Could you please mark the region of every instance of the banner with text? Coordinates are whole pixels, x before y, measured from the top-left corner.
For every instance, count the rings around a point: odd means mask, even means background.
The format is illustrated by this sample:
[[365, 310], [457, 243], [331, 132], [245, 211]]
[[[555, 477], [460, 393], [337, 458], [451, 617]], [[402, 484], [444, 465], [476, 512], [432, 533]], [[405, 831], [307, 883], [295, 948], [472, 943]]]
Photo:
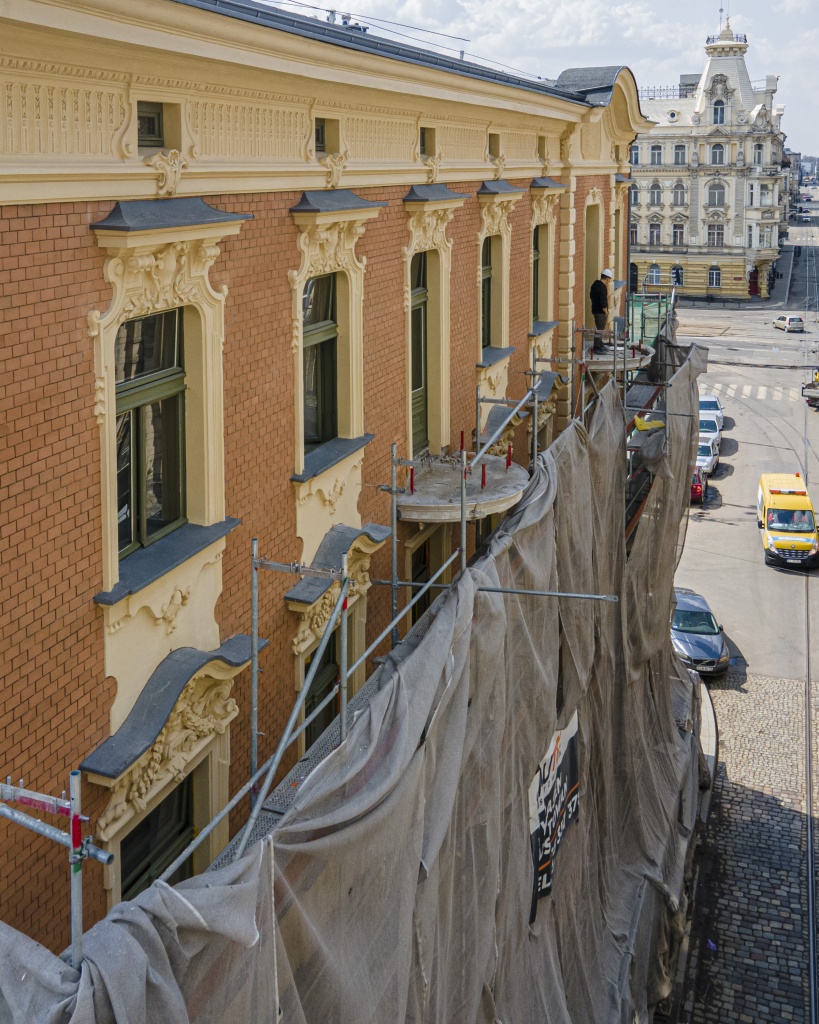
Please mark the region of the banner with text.
[[531, 845], [534, 869], [534, 881], [529, 923], [535, 922], [538, 900], [551, 892], [555, 859], [567, 826], [578, 816], [579, 778], [577, 742], [578, 717], [576, 711], [567, 726], [553, 735], [550, 745], [529, 788], [529, 810]]

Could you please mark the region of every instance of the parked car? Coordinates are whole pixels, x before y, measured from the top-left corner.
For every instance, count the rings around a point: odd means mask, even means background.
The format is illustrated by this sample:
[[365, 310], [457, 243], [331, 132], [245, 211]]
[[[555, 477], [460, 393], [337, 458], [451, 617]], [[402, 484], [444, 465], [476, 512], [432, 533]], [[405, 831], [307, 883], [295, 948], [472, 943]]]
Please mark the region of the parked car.
[[803, 332], [805, 329], [805, 324], [802, 317], [793, 315], [780, 315], [773, 320], [773, 326], [787, 332]]
[[700, 414], [705, 413], [716, 420], [720, 429], [724, 427], [724, 410], [718, 396], [710, 394], [700, 394], [699, 399], [699, 404]]
[[671, 624], [671, 638], [673, 646], [682, 663], [704, 675], [722, 675], [729, 668], [730, 654], [722, 626], [718, 624], [706, 600], [688, 588], [675, 588], [676, 605]]
[[707, 499], [709, 487], [707, 477], [698, 465], [694, 471], [691, 483], [691, 492], [690, 497], [691, 503], [696, 503], [701, 504]]
[[696, 464], [703, 472], [703, 474], [707, 477], [713, 474], [719, 464], [719, 455], [714, 442], [710, 439], [706, 437], [700, 437], [698, 445], [698, 450]]
[[699, 420], [699, 432], [700, 440], [706, 439], [714, 442], [718, 454], [719, 454], [721, 443], [721, 430], [716, 419], [709, 413], [705, 413], [701, 412]]

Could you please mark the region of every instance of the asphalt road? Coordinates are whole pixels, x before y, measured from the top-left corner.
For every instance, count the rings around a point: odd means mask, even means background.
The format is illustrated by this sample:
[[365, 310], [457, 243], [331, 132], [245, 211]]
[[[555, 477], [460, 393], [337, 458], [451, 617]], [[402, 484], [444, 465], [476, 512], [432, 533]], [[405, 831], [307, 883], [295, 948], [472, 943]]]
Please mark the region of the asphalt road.
[[[711, 362], [700, 386], [721, 395], [727, 416], [719, 468], [706, 506], [689, 510], [686, 541], [675, 581], [704, 594], [725, 630], [734, 656], [727, 677], [708, 683], [719, 731], [719, 756], [709, 818], [699, 851], [696, 895], [680, 996], [673, 1013], [675, 1024], [707, 1024], [809, 1021], [806, 861], [808, 801], [805, 786], [805, 585], [811, 595], [812, 679], [819, 677], [819, 570], [806, 574], [765, 566], [755, 510], [759, 475], [771, 471], [802, 471], [815, 501], [819, 501], [819, 413], [806, 408], [800, 388], [817, 364], [816, 265], [819, 253], [802, 234], [819, 230], [811, 226], [791, 230], [791, 241], [804, 246], [795, 266], [792, 288], [784, 311], [759, 304], [740, 311], [682, 310], [681, 333], [709, 345]], [[785, 336], [770, 325], [779, 312], [804, 313], [810, 311], [808, 334]], [[819, 727], [819, 685], [814, 685], [813, 735]], [[814, 776], [819, 779], [818, 742], [814, 737]]]
[[[776, 310], [752, 307], [746, 310], [717, 311], [703, 309], [681, 310], [680, 336], [709, 346], [709, 370], [700, 380], [701, 389], [718, 393], [725, 407], [726, 417], [719, 468], [710, 483], [710, 497], [703, 507], [690, 509], [685, 547], [676, 578], [677, 584], [690, 587], [706, 597], [731, 642], [735, 664], [742, 660], [750, 673], [797, 679], [805, 675], [803, 575], [765, 566], [755, 510], [759, 476], [767, 472], [799, 472], [805, 475], [815, 501], [819, 502], [819, 412], [808, 410], [800, 388], [819, 364], [819, 333], [812, 317], [807, 334], [785, 334], [770, 325]], [[804, 293], [819, 250], [811, 250], [796, 262], [792, 296]], [[815, 589], [813, 632], [819, 639], [819, 589]], [[804, 309], [791, 304], [786, 311], [804, 314]], [[807, 474], [804, 460], [806, 431], [808, 446]], [[815, 675], [819, 676], [819, 652], [817, 648]], [[819, 571], [812, 575], [819, 586]]]

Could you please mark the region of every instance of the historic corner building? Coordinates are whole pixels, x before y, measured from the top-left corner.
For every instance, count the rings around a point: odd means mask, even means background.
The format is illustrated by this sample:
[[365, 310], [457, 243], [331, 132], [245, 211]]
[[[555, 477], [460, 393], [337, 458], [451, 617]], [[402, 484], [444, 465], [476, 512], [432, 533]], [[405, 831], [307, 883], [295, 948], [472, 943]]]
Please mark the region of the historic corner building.
[[679, 86], [642, 88], [640, 94], [643, 111], [656, 125], [640, 135], [631, 150], [632, 174], [630, 229], [631, 287], [675, 285], [684, 295], [768, 296], [770, 271], [778, 255], [780, 234], [787, 228], [787, 163], [783, 148], [785, 136], [780, 129], [784, 106], [773, 106], [778, 77], [769, 75], [763, 82], [751, 82], [745, 61], [748, 45], [746, 36], [733, 33], [728, 22], [721, 33], [706, 40], [706, 65], [701, 75], [681, 75]]
[[[4, 698], [1, 721], [4, 770], [40, 792], [60, 793], [71, 769], [83, 769], [83, 805], [97, 842], [116, 855], [109, 869], [88, 864], [85, 885], [88, 922], [155, 879], [249, 776], [250, 550], [254, 536], [264, 559], [331, 566], [350, 560], [350, 665], [390, 620], [390, 591], [372, 581], [389, 576], [391, 445], [405, 458], [457, 450], [485, 433], [493, 405], [475, 423], [476, 397], [522, 397], [535, 356], [564, 370], [588, 310], [588, 288], [604, 266], [616, 269], [609, 309], [623, 312], [629, 149], [644, 120], [633, 75], [625, 68], [574, 69], [549, 82], [523, 79], [246, 1], [173, 0], [14, 0], [0, 15], [0, 251], [3, 266], [0, 516]], [[334, 605], [339, 583], [266, 572], [260, 584], [260, 763], [274, 751]], [[59, 950], [67, 944], [69, 887], [65, 850], [4, 821], [0, 826], [3, 919]], [[459, 543], [453, 503], [424, 502], [424, 479], [416, 479], [415, 505], [398, 508], [399, 577], [426, 580]], [[522, 418], [507, 433], [525, 483], [488, 490], [470, 512], [470, 550], [525, 487], [530, 440]], [[555, 388], [542, 396], [539, 441], [545, 446], [570, 416], [570, 394], [553, 373]], [[308, 713], [330, 692], [338, 673], [335, 639], [325, 650]], [[181, 874], [206, 867], [230, 838], [224, 822]], [[292, 757], [306, 752], [336, 713], [332, 704], [301, 735]], [[359, 688], [373, 667], [368, 662], [352, 681]]]

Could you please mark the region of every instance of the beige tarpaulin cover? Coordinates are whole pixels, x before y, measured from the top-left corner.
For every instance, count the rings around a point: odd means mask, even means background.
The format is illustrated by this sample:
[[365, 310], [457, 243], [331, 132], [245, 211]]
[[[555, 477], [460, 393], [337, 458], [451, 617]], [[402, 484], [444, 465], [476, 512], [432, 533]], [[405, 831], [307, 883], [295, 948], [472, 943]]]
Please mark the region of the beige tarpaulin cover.
[[[490, 551], [433, 606], [426, 634], [400, 646], [381, 668], [379, 690], [350, 726], [348, 738], [301, 786], [295, 802], [272, 836], [240, 862], [175, 887], [155, 886], [131, 903], [121, 905], [86, 935], [83, 976], [7, 927], [0, 932], [5, 1019], [21, 1022], [286, 1022], [292, 1024], [627, 1022], [648, 1020], [649, 1007], [669, 992], [668, 957], [680, 921], [685, 858], [696, 814], [698, 779], [697, 704], [691, 678], [671, 661], [669, 615], [696, 438], [692, 431], [700, 358], [695, 350], [666, 390], [668, 476], [654, 482], [627, 562], [624, 550], [625, 418], [614, 386], [604, 389], [588, 430], [576, 422], [543, 454], [522, 502], [491, 540]], [[552, 890], [533, 906], [534, 863], [530, 835], [529, 792], [557, 730], [573, 724], [576, 713], [577, 813], [551, 862]], [[481, 586], [619, 595], [620, 603], [486, 593]]]

